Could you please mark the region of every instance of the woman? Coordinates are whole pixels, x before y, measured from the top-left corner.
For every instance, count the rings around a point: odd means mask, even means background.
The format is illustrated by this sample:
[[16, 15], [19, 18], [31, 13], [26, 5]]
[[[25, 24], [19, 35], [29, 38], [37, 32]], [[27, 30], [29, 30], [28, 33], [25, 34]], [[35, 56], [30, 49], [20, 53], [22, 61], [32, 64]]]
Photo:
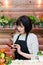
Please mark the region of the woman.
[[32, 24], [30, 19], [26, 16], [22, 16], [18, 18], [16, 22], [16, 26], [17, 32], [18, 33], [14, 34], [13, 42], [15, 46], [15, 47], [17, 50], [15, 52], [15, 59], [21, 59], [26, 60], [24, 59], [29, 59], [36, 55], [38, 51], [38, 40], [36, 35], [32, 33], [30, 33], [30, 32], [32, 28]]

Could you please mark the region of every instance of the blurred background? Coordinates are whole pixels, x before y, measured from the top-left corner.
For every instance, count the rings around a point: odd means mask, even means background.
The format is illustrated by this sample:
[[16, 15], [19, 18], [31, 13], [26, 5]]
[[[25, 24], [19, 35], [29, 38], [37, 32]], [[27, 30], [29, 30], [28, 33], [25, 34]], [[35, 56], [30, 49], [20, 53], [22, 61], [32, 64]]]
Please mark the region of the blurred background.
[[38, 38], [39, 44], [39, 50], [43, 51], [43, 0], [0, 0], [0, 48], [7, 46], [6, 45], [6, 43], [10, 44], [14, 43], [10, 40], [13, 39], [13, 35], [15, 32], [15, 24], [16, 20], [19, 16], [26, 15], [29, 17], [30, 17], [30, 18], [32, 21], [32, 27], [33, 27], [31, 31], [32, 32], [36, 34]]

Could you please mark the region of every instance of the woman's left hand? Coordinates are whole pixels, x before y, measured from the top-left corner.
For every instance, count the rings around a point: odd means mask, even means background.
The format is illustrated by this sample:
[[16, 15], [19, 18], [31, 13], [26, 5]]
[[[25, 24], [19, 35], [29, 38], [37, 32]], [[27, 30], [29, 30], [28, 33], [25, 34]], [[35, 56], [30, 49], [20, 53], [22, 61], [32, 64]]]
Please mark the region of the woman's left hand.
[[21, 48], [20, 45], [17, 44], [16, 46], [18, 54], [19, 53], [21, 52]]

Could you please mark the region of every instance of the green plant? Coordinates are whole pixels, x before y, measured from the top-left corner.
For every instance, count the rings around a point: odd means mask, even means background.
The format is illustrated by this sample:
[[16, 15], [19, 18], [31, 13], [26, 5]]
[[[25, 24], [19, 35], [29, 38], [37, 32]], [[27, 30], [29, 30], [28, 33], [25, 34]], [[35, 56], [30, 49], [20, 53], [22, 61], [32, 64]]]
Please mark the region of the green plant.
[[8, 23], [9, 27], [13, 27], [15, 21], [16, 20], [12, 18], [8, 18]]
[[41, 56], [42, 54], [42, 52], [40, 51], [38, 51], [37, 55]]
[[5, 27], [5, 26], [8, 22], [7, 18], [6, 20], [5, 17], [6, 16], [1, 16], [0, 19], [0, 25], [4, 27]]
[[8, 24], [9, 26], [13, 26], [13, 25], [15, 21], [15, 19], [13, 18], [2, 16], [0, 18], [0, 25], [4, 27], [6, 27], [4, 26]]
[[32, 22], [32, 24], [38, 24], [40, 22], [39, 18], [36, 17], [32, 15], [30, 16], [28, 16]]
[[40, 22], [39, 25], [40, 28], [43, 28], [43, 22]]
[[6, 61], [6, 65], [8, 65], [12, 63], [12, 58], [9, 58], [7, 62]]
[[[0, 65], [8, 65], [11, 64], [12, 61], [12, 55], [9, 55], [7, 54], [8, 53], [8, 51], [10, 52], [10, 50], [6, 49], [6, 48], [0, 49]], [[7, 53], [6, 53], [7, 52]]]
[[8, 20], [2, 19], [0, 19], [0, 23], [3, 27], [4, 26], [8, 23]]

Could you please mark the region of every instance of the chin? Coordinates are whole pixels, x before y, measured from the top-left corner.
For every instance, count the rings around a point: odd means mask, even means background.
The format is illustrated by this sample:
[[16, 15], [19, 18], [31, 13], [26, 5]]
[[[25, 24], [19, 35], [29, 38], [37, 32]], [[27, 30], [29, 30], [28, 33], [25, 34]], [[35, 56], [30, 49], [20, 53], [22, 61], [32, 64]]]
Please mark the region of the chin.
[[21, 32], [19, 31], [20, 34], [24, 34], [24, 32]]
[[24, 33], [19, 33], [22, 34]]
[[25, 33], [21, 33], [19, 34], [23, 34]]

